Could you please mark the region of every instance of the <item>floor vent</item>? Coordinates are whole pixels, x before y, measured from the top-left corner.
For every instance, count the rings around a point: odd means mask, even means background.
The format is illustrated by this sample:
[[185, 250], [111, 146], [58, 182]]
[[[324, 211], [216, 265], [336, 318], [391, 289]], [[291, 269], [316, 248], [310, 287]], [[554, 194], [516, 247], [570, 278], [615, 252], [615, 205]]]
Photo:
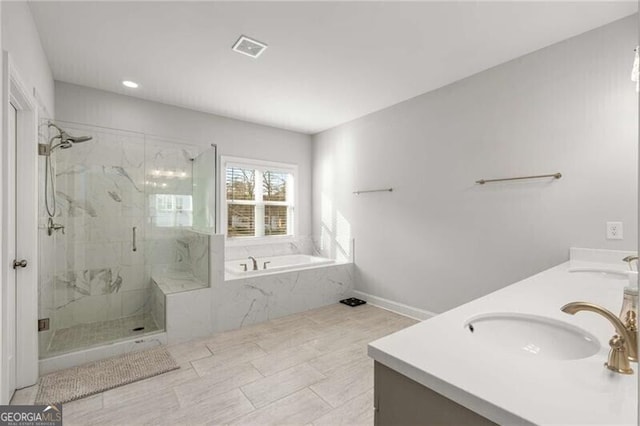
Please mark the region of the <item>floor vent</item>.
[[352, 307], [355, 307], [361, 305], [366, 304], [366, 301], [352, 297], [353, 298], [349, 298], [341, 300], [340, 299], [340, 303], [342, 303]]

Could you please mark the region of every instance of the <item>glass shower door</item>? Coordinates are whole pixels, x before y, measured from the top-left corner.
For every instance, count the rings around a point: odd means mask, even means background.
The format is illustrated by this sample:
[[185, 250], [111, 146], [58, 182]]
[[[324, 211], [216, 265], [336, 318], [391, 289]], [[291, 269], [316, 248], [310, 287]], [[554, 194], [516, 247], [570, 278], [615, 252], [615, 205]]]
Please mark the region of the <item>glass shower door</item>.
[[[55, 192], [56, 215], [50, 219], [45, 209], [41, 207], [40, 222], [40, 318], [49, 318], [49, 330], [40, 334], [40, 356], [44, 358], [164, 329], [164, 324], [157, 324], [149, 313], [150, 273], [145, 260], [145, 138], [142, 134], [64, 123], [58, 123], [67, 133], [93, 136], [92, 140], [63, 149], [55, 150], [49, 155], [53, 169], [55, 191], [47, 192], [51, 204]], [[44, 188], [40, 193], [40, 202], [44, 202]], [[46, 172], [41, 165], [41, 174]]]

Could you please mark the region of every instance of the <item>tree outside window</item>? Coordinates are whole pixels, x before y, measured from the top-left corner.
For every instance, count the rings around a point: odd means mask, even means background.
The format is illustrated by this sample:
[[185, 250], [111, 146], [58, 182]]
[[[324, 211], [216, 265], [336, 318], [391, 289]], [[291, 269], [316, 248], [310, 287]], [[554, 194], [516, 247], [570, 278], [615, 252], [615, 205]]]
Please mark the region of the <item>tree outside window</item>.
[[227, 237], [256, 237], [293, 235], [293, 191], [294, 175], [293, 171], [280, 169], [266, 165], [239, 164], [233, 163], [225, 166], [226, 178]]

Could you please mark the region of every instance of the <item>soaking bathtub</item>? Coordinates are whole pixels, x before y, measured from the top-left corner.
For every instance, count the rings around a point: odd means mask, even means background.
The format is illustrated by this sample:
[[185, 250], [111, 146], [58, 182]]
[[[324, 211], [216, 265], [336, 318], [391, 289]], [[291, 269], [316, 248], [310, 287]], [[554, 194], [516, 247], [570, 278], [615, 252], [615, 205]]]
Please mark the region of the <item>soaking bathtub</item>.
[[316, 256], [300, 254], [292, 254], [290, 255], [263, 257], [257, 257], [256, 259], [258, 270], [253, 270], [253, 262], [250, 258], [225, 261], [225, 281], [233, 280], [256, 276], [267, 275], [289, 271], [296, 271], [336, 264], [335, 260]]
[[[256, 256], [258, 270], [254, 272], [252, 259], [244, 258], [224, 261], [224, 281], [212, 284], [216, 295], [212, 304], [212, 316], [217, 332], [235, 329], [339, 302], [339, 300], [353, 296], [353, 263], [337, 261], [327, 258], [302, 254], [291, 254], [276, 256]], [[244, 271], [245, 262], [248, 270]]]

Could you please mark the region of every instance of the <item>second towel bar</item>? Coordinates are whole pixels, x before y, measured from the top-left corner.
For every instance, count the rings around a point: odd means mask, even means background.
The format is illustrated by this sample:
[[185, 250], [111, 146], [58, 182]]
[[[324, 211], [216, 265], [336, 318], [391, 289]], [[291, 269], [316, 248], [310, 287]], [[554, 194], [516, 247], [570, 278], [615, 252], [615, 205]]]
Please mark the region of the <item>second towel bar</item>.
[[534, 179], [552, 177], [559, 180], [562, 176], [562, 174], [558, 172], [558, 173], [549, 174], [518, 177], [509, 178], [487, 179], [481, 179], [476, 181], [477, 184], [483, 184], [493, 182], [510, 181], [517, 180]]
[[363, 193], [382, 192], [392, 192], [393, 190], [393, 188], [386, 188], [384, 189], [363, 190], [355, 191], [352, 194], [359, 195]]

